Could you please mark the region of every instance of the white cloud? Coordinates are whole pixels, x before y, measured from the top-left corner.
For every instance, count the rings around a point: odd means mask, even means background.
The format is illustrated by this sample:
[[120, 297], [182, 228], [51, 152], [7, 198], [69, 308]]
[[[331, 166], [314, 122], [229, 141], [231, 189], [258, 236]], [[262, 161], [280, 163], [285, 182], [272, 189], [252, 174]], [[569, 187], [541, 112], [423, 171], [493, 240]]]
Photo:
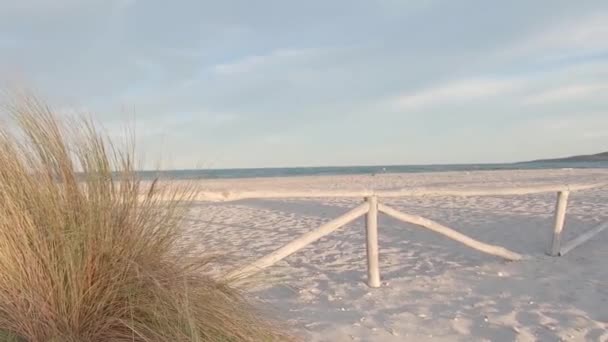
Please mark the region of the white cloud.
[[524, 103], [531, 104], [546, 104], [558, 102], [580, 100], [593, 98], [607, 96], [608, 92], [608, 83], [602, 82], [595, 83], [586, 83], [566, 85], [549, 89], [530, 96], [524, 99]]
[[199, 127], [203, 129], [219, 128], [217, 127], [228, 125], [237, 121], [240, 116], [236, 114], [230, 113], [206, 111], [201, 110], [196, 112], [191, 112], [173, 115], [169, 115], [156, 118], [142, 118], [142, 126], [148, 126], [156, 128], [156, 131], [169, 132], [178, 132], [186, 127]]
[[518, 89], [521, 85], [521, 81], [517, 80], [483, 79], [471, 79], [458, 81], [411, 93], [401, 95], [392, 101], [394, 108], [401, 109], [418, 109], [431, 106], [442, 105], [449, 103], [466, 102], [481, 98], [492, 97], [506, 94]]
[[577, 17], [575, 21], [560, 22], [556, 26], [550, 27], [519, 42], [504, 53], [508, 55], [523, 55], [527, 56], [531, 54], [537, 53], [543, 56], [545, 60], [558, 59], [570, 56], [576, 56], [590, 54], [608, 50], [608, 13], [601, 12], [585, 17]]
[[583, 133], [582, 137], [586, 139], [593, 139], [591, 140], [599, 139], [603, 139], [608, 138], [608, 130], [606, 129], [597, 129], [593, 130], [590, 130]]
[[595, 138], [604, 136], [608, 132], [605, 127], [608, 127], [608, 113], [604, 111], [593, 111], [589, 112], [574, 112], [553, 116], [547, 116], [540, 118], [534, 118], [521, 122], [519, 128], [526, 128], [531, 131], [541, 131], [561, 139], [562, 132], [569, 132], [570, 138]]
[[508, 139], [507, 151], [515, 155], [512, 148], [517, 147], [518, 160], [537, 159], [552, 157], [563, 157], [573, 155], [597, 153], [606, 150], [608, 146], [608, 129], [608, 113], [601, 111], [571, 111], [558, 115], [553, 115], [538, 117], [531, 115], [525, 120], [520, 121], [507, 130], [508, 134], [503, 136]]
[[[231, 125], [239, 122], [241, 116], [235, 113], [221, 112], [216, 112], [202, 109], [197, 111], [149, 117], [145, 115], [139, 115], [136, 113], [126, 113], [121, 116], [116, 118], [103, 120], [102, 117], [94, 116], [100, 119], [100, 124], [112, 134], [120, 135], [125, 129], [133, 129], [140, 138], [165, 136], [169, 136], [174, 138], [179, 137], [186, 132], [191, 132], [199, 129], [201, 136], [217, 130], [227, 128]], [[60, 112], [70, 116], [77, 116], [83, 113], [90, 113], [83, 109], [64, 108]]]
[[594, 101], [608, 99], [608, 82], [604, 81], [605, 76], [608, 76], [608, 64], [601, 62], [590, 62], [586, 63], [568, 64], [561, 67], [552, 68], [542, 72], [513, 74], [508, 77], [498, 78], [480, 77], [468, 79], [453, 80], [424, 89], [417, 89], [404, 93], [389, 100], [390, 108], [401, 110], [424, 109], [452, 104], [470, 104], [484, 100], [498, 100], [507, 98], [511, 99], [513, 104], [538, 105], [546, 105], [571, 101], [579, 101], [583, 100]]
[[24, 0], [18, 1], [6, 0], [2, 0], [0, 3], [0, 7], [3, 11], [26, 12], [33, 12], [63, 9], [75, 6], [81, 2], [78, 0]]
[[262, 142], [265, 144], [272, 145], [276, 145], [280, 144], [285, 141], [285, 136], [284, 136], [280, 134], [269, 134], [271, 135], [267, 135], [262, 138]]
[[124, 10], [133, 6], [136, 4], [137, 0], [115, 0], [114, 5], [114, 7], [118, 10]]
[[83, 0], [21, 0], [17, 1], [11, 0], [0, 0], [0, 14], [9, 16], [45, 13], [45, 15], [53, 15], [65, 12], [84, 9], [91, 6], [108, 5], [112, 7], [117, 6], [122, 7], [124, 5], [135, 2], [130, 0], [117, 0], [113, 1], [97, 0], [81, 1]]
[[319, 49], [310, 48], [308, 49], [277, 49], [268, 54], [264, 55], [248, 56], [234, 62], [218, 64], [213, 66], [212, 70], [218, 74], [237, 74], [250, 72], [258, 68], [275, 65], [291, 60], [301, 58], [307, 58], [317, 55], [322, 51]]

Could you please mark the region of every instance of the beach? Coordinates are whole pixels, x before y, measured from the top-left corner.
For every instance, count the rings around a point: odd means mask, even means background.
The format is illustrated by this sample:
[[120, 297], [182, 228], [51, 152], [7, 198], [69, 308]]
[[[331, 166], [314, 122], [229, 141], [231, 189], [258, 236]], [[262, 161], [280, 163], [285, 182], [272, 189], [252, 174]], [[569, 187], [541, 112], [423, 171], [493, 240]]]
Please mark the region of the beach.
[[[254, 276], [252, 294], [266, 305], [270, 315], [284, 321], [305, 341], [608, 341], [608, 247], [608, 229], [562, 257], [547, 256], [552, 236], [556, 193], [513, 196], [429, 196], [380, 199], [384, 203], [404, 212], [432, 219], [476, 239], [529, 256], [529, 260], [510, 262], [476, 251], [433, 232], [379, 215], [379, 235], [381, 288], [371, 289], [366, 284], [365, 220], [361, 218], [314, 243]], [[196, 202], [186, 220], [189, 241], [206, 252], [216, 252], [227, 257], [218, 272], [254, 261], [362, 203], [363, 198], [330, 198], [312, 199], [252, 199], [229, 202]], [[608, 182], [608, 169], [556, 169], [552, 170], [525, 170], [322, 176], [245, 179], [198, 180], [195, 185], [202, 191], [220, 192], [243, 191], [278, 191], [381, 190], [416, 188], [448, 188], [452, 189], [513, 187]], [[564, 231], [565, 242], [608, 220], [608, 187], [571, 193]]]

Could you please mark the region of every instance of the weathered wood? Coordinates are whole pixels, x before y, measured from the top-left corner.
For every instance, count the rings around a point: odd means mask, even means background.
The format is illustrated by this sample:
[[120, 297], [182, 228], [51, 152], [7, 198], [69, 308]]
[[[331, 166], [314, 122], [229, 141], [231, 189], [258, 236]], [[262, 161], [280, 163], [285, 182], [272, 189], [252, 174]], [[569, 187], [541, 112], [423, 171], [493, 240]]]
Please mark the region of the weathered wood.
[[290, 255], [336, 230], [362, 216], [369, 211], [369, 203], [364, 203], [349, 211], [343, 215], [324, 224], [317, 229], [307, 233], [275, 251], [242, 268], [230, 272], [225, 278], [232, 280], [245, 278], [262, 270], [272, 265]]
[[367, 214], [366, 234], [367, 244], [368, 279], [368, 285], [372, 288], [378, 288], [381, 284], [380, 280], [379, 261], [378, 232], [378, 198], [374, 196], [365, 198], [369, 206], [369, 210]]
[[543, 185], [527, 187], [481, 188], [446, 189], [428, 188], [414, 188], [394, 191], [390, 190], [375, 193], [379, 197], [394, 198], [398, 197], [431, 196], [454, 196], [459, 197], [482, 196], [500, 196], [523, 195], [563, 191], [576, 191], [592, 189], [608, 185], [608, 183], [593, 183], [593, 184], [553, 185]]
[[559, 255], [562, 256], [569, 252], [573, 249], [587, 241], [604, 230], [608, 228], [608, 222], [604, 222], [606, 223], [601, 224], [587, 232], [568, 242], [560, 249]]
[[377, 191], [371, 190], [343, 191], [328, 191], [322, 190], [300, 191], [237, 191], [233, 192], [229, 191], [201, 191], [192, 199], [202, 201], [215, 201], [220, 202], [241, 200], [245, 199], [288, 198], [361, 198], [373, 196], [385, 198], [411, 197], [422, 196], [456, 196], [460, 197], [479, 196], [496, 196], [523, 195], [553, 192], [558, 192], [586, 190], [606, 186], [606, 183], [597, 183], [593, 184], [555, 185], [548, 185], [529, 187], [485, 188], [448, 189], [416, 188]]
[[404, 222], [414, 224], [431, 230], [479, 251], [506, 259], [515, 261], [522, 260], [524, 257], [503, 247], [487, 244], [471, 238], [461, 233], [434, 221], [415, 215], [407, 214], [396, 210], [380, 203], [378, 206], [379, 211]]
[[560, 191], [558, 193], [555, 212], [555, 217], [553, 231], [553, 236], [551, 244], [550, 253], [551, 256], [558, 256], [560, 251], [562, 235], [563, 230], [564, 226], [568, 200], [569, 196], [569, 191]]

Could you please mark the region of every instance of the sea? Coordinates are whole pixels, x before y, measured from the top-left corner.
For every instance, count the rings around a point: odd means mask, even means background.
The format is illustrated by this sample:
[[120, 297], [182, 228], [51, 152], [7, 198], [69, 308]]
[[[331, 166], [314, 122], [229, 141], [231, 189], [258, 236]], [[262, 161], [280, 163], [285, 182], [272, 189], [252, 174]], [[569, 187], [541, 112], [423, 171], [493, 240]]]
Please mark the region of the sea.
[[272, 168], [215, 169], [178, 170], [162, 171], [140, 171], [140, 176], [144, 179], [152, 179], [156, 178], [178, 180], [215, 179], [248, 178], [283, 177], [306, 176], [337, 175], [374, 175], [386, 173], [395, 173], [399, 174], [408, 173], [463, 171], [517, 170], [567, 169], [590, 169], [595, 168], [608, 169], [608, 161], [593, 161], [591, 162], [536, 162], [493, 164], [463, 164], [441, 165], [391, 165], [369, 166], [342, 166], [320, 167], [296, 167]]

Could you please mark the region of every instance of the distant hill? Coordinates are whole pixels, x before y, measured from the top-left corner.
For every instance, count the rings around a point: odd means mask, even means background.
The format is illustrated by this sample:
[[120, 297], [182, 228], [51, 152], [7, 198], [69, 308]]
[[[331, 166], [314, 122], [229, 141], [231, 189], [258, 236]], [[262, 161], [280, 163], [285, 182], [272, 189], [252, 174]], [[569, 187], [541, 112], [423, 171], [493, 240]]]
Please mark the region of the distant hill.
[[608, 152], [604, 152], [596, 154], [588, 155], [583, 155], [573, 156], [562, 158], [550, 159], [534, 160], [525, 163], [549, 162], [608, 162]]

